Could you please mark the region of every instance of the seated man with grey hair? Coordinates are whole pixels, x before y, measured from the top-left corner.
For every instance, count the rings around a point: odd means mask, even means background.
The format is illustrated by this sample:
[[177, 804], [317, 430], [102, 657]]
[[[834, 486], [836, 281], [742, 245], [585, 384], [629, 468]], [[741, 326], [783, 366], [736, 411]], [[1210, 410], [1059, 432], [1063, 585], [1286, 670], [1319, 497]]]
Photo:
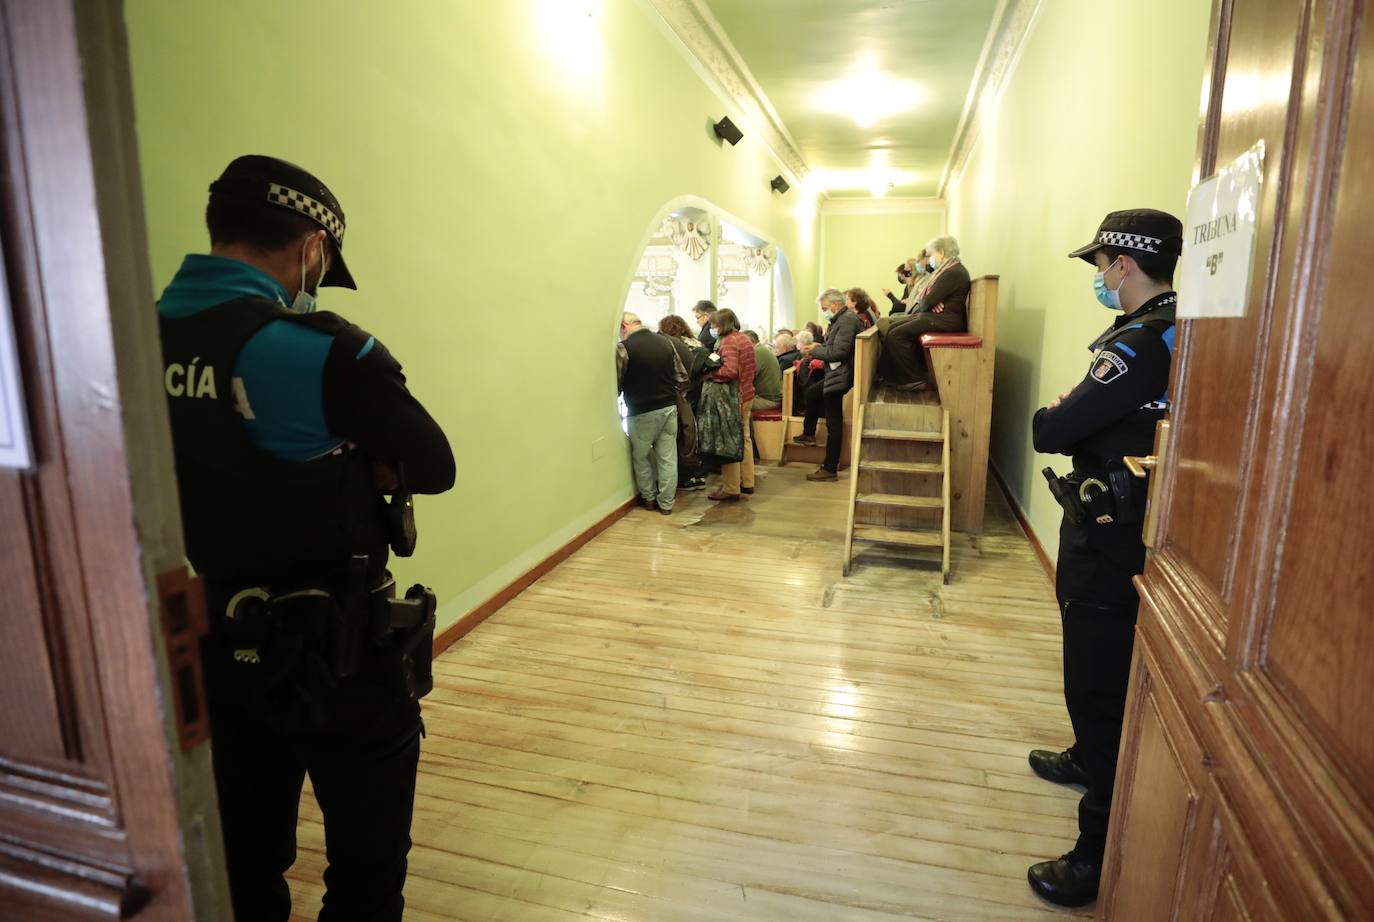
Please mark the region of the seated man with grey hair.
[[801, 353], [797, 346], [797, 337], [790, 331], [781, 331], [774, 337], [773, 348], [780, 370], [784, 372], [789, 368], [801, 357]]
[[856, 339], [862, 329], [862, 323], [857, 315], [848, 308], [844, 294], [834, 288], [824, 291], [817, 302], [829, 320], [824, 343], [811, 343], [802, 347], [803, 356], [810, 360], [818, 360], [824, 363], [824, 377], [808, 385], [805, 394], [805, 415], [803, 433], [793, 440], [799, 444], [815, 445], [815, 434], [820, 416], [824, 413], [827, 424], [826, 455], [820, 467], [806, 477], [811, 481], [836, 481], [843, 439], [843, 402], [845, 394], [853, 387]]
[[633, 477], [641, 505], [664, 515], [671, 515], [678, 487], [677, 454], [678, 423], [677, 400], [687, 389], [689, 377], [673, 344], [667, 337], [644, 328], [637, 314], [626, 312], [622, 317], [621, 340], [616, 349], [619, 383], [628, 411], [627, 425], [630, 442]]
[[967, 311], [971, 282], [970, 274], [961, 261], [958, 243], [952, 236], [943, 235], [935, 238], [926, 245], [930, 275], [923, 295], [908, 314], [885, 317], [879, 324], [882, 347], [878, 373], [881, 382], [905, 390], [923, 390], [930, 387], [920, 337], [926, 332], [964, 332], [967, 328]]

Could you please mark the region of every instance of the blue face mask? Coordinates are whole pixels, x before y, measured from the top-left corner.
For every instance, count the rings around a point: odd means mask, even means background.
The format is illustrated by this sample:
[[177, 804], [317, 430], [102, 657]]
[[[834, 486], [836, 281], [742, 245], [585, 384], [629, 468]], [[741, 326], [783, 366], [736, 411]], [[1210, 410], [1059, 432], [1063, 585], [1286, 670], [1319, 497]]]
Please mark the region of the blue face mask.
[[937, 270], [939, 265], [935, 257], [932, 256], [928, 258], [927, 263], [930, 272], [933, 272]]
[[1112, 310], [1121, 310], [1120, 290], [1124, 285], [1124, 277], [1117, 289], [1112, 289], [1107, 286], [1105, 279], [1106, 270], [1097, 272], [1094, 277], [1093, 284], [1095, 295], [1101, 305]]
[[[306, 314], [315, 312], [319, 306], [316, 293], [306, 291], [307, 266], [305, 252], [303, 247], [301, 264], [302, 270], [302, 284], [289, 309], [295, 313]], [[322, 260], [321, 265], [321, 276], [315, 287], [317, 292], [324, 274]], [[321, 243], [321, 258], [323, 261], [323, 243]]]

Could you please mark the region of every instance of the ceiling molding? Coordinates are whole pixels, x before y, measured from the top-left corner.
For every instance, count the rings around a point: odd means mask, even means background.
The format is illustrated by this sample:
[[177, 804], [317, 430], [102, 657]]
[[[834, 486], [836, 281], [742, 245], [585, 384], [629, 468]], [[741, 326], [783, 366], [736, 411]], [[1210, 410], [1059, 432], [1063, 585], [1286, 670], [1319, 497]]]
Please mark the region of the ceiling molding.
[[886, 197], [882, 198], [831, 198], [823, 202], [820, 207], [821, 216], [836, 215], [886, 215], [928, 213], [944, 213], [948, 206], [944, 199], [927, 197]]
[[786, 169], [790, 170], [799, 182], [807, 179], [811, 172], [796, 143], [745, 62], [703, 0], [647, 0], [699, 64], [719, 92], [736, 106]]
[[995, 12], [951, 147], [950, 155], [940, 179], [938, 195], [942, 198], [946, 196], [949, 183], [962, 172], [978, 140], [983, 119], [991, 110], [1015, 67], [1042, 0], [1002, 0]]

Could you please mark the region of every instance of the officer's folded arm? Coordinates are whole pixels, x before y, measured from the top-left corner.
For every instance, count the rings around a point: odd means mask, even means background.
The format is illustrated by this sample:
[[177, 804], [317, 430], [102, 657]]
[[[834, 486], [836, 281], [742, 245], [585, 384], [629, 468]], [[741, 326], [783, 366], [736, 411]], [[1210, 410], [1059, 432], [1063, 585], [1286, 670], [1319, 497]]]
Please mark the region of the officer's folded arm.
[[[1040, 408], [1033, 419], [1033, 442], [1036, 452], [1050, 454], [1074, 454], [1076, 446], [1095, 433], [1119, 421], [1161, 395], [1167, 386], [1167, 375], [1147, 374], [1146, 369], [1159, 363], [1140, 362], [1140, 350], [1164, 349], [1155, 336], [1154, 341], [1135, 341], [1136, 348], [1129, 353], [1109, 348], [1102, 355], [1110, 354], [1109, 364], [1114, 373], [1105, 383], [1090, 373], [1054, 407]], [[1134, 376], [1130, 373], [1133, 365], [1140, 366]], [[1102, 358], [1093, 365], [1098, 368]]]
[[[402, 466], [407, 488], [416, 494], [438, 494], [452, 488], [456, 476], [455, 461], [447, 437], [432, 417], [406, 387], [400, 365], [380, 342], [353, 325], [336, 336], [325, 365], [323, 396], [325, 422], [331, 432], [358, 447], [380, 463]], [[379, 483], [386, 480], [384, 471], [379, 472]]]

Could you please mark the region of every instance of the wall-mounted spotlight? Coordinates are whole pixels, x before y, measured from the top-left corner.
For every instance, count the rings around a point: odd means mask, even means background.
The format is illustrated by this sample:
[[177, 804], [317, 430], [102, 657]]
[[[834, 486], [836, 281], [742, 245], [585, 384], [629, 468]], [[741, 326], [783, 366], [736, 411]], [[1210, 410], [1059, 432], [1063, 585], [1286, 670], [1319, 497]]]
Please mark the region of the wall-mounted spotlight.
[[789, 190], [790, 186], [783, 177], [782, 175], [778, 175], [771, 180], [770, 185], [772, 189], [780, 194], [784, 194]]
[[728, 142], [732, 146], [737, 145], [743, 136], [742, 132], [728, 117], [724, 117], [718, 122], [714, 123], [713, 127], [716, 135], [720, 138]]

